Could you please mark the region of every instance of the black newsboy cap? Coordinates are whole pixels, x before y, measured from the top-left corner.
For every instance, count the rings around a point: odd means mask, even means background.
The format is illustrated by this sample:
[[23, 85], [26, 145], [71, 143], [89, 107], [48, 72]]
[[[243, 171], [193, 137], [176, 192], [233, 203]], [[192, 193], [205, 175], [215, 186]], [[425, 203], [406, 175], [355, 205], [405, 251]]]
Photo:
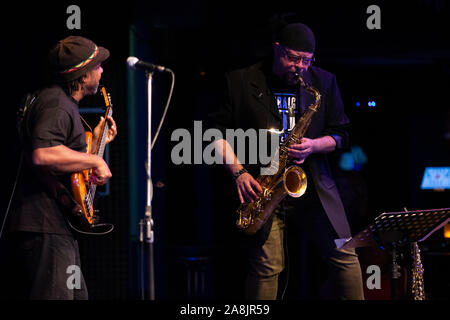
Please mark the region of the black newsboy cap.
[[77, 79], [95, 66], [105, 60], [109, 57], [109, 52], [106, 48], [98, 47], [95, 43], [88, 39], [80, 36], [70, 36], [60, 41], [49, 51], [49, 63], [55, 78], [58, 81], [65, 82]]

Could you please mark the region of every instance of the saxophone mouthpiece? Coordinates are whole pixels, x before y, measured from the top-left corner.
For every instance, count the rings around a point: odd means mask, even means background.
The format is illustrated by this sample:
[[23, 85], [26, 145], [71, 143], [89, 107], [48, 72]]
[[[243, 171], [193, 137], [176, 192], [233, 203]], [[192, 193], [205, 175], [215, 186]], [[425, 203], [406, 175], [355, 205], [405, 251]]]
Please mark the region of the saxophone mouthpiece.
[[302, 77], [302, 73], [298, 71], [294, 72], [294, 75], [298, 80], [301, 87], [305, 87], [307, 86]]

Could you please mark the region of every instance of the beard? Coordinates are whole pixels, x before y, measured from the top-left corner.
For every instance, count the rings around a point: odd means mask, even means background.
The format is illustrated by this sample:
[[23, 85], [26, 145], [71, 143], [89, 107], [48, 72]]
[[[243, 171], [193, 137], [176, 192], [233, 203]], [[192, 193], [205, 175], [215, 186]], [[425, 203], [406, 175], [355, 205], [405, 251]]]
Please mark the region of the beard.
[[99, 85], [99, 82], [93, 80], [93, 81], [89, 83], [85, 83], [84, 88], [86, 96], [87, 95], [95, 95], [97, 93]]

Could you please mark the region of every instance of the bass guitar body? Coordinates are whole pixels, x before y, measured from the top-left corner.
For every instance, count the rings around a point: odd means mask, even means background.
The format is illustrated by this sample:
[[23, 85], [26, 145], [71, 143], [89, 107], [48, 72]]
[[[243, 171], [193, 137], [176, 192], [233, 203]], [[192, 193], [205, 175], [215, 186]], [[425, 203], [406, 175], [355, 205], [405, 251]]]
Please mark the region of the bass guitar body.
[[[81, 226], [85, 228], [90, 226], [96, 223], [98, 217], [94, 215], [94, 209], [90, 200], [89, 202], [89, 178], [92, 170], [84, 170], [81, 172], [73, 173], [70, 178], [71, 182], [72, 195], [75, 201], [77, 202], [81, 209], [81, 212], [78, 212], [78, 222]], [[87, 153], [91, 153], [92, 147], [92, 133], [88, 131], [86, 133]]]

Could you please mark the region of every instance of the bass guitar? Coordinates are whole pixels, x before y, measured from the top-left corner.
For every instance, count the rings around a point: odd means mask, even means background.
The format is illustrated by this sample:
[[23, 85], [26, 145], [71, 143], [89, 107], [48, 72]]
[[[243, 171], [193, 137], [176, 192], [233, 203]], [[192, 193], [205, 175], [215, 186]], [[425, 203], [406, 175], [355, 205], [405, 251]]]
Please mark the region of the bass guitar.
[[[98, 211], [94, 209], [94, 202], [97, 185], [89, 181], [92, 174], [92, 170], [84, 170], [81, 172], [73, 173], [70, 178], [73, 199], [76, 201], [77, 205], [76, 219], [71, 221], [71, 222], [76, 224], [75, 228], [77, 231], [84, 230], [88, 230], [92, 231], [98, 224], [98, 215], [96, 214]], [[107, 117], [111, 117], [113, 112], [110, 96], [102, 86], [101, 92], [105, 101], [106, 110], [104, 118], [105, 120], [101, 128], [101, 132], [97, 144], [96, 149], [92, 151], [92, 132], [86, 132], [87, 152], [93, 154], [103, 157], [105, 149], [107, 135], [109, 128]], [[100, 226], [105, 226], [105, 223]]]

